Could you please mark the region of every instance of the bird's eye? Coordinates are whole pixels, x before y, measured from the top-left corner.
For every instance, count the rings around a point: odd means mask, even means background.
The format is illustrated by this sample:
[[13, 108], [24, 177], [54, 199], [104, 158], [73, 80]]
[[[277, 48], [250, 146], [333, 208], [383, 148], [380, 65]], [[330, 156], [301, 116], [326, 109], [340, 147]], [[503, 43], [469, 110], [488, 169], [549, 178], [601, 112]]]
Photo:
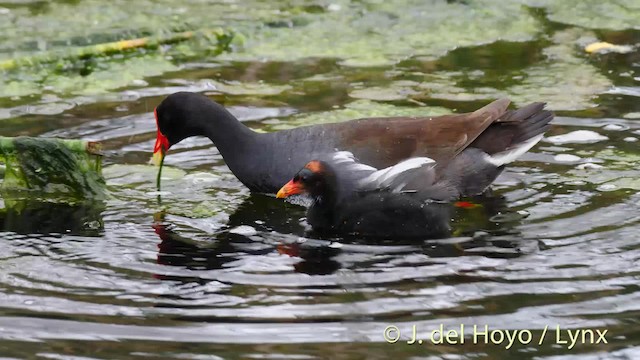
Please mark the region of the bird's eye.
[[293, 179], [293, 182], [298, 182], [300, 179], [300, 175], [295, 175]]

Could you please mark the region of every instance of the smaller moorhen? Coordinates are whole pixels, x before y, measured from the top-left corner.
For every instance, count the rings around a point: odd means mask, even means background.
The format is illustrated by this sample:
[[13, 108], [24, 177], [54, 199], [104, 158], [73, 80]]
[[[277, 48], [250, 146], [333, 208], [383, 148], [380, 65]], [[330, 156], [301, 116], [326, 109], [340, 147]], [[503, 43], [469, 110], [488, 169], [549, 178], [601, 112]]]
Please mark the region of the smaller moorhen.
[[[337, 155], [331, 162], [315, 160], [311, 161], [280, 189], [276, 196], [282, 198], [300, 194], [309, 196], [312, 202], [307, 211], [307, 221], [317, 234], [332, 236], [361, 236], [371, 238], [391, 238], [396, 239], [421, 237], [426, 238], [446, 237], [450, 234], [451, 202], [460, 194], [453, 183], [446, 179], [435, 180], [435, 162], [428, 158], [413, 158], [388, 168], [377, 171], [373, 168], [356, 163], [351, 154], [345, 152]], [[413, 185], [409, 185], [414, 178], [421, 180]]]

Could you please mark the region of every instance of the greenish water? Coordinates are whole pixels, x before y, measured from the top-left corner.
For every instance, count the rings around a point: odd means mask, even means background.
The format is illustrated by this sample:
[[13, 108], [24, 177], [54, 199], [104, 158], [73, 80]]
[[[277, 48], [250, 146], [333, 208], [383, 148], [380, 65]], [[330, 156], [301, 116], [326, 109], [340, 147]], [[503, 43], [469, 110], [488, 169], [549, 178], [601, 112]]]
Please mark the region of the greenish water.
[[[80, 203], [68, 198], [0, 197], [0, 357], [26, 359], [168, 359], [391, 359], [634, 359], [640, 357], [640, 179], [638, 141], [640, 137], [640, 5], [637, 1], [468, 0], [464, 1], [186, 1], [0, 1], [0, 60], [48, 55], [34, 64], [0, 72], [0, 136], [26, 135], [103, 141], [108, 197]], [[252, 195], [234, 178], [213, 145], [205, 138], [190, 138], [172, 149], [166, 160], [161, 204], [155, 191], [156, 169], [148, 164], [155, 137], [154, 107], [169, 93], [183, 90], [201, 92], [218, 101], [254, 130], [269, 131], [367, 116], [430, 115], [471, 111], [498, 97], [510, 97], [515, 106], [544, 100], [558, 115], [546, 138], [495, 181], [493, 195], [478, 200], [482, 207], [457, 210], [454, 238], [407, 243], [356, 241], [334, 243], [307, 237], [303, 208], [261, 195]], [[73, 57], [78, 48], [111, 41], [216, 28], [235, 34], [228, 52], [219, 53], [218, 39], [198, 36], [188, 41], [103, 56]], [[531, 344], [473, 343], [473, 326], [531, 331]], [[414, 324], [424, 339], [442, 324], [446, 330], [466, 325], [466, 344], [407, 345]], [[570, 350], [556, 340], [555, 325], [564, 329], [607, 329], [607, 344], [579, 344]], [[598, 40], [631, 47], [629, 52], [588, 54], [583, 47]], [[386, 343], [382, 334], [388, 325], [398, 326], [403, 338], [395, 344]], [[541, 346], [537, 344], [546, 326], [548, 331]]]

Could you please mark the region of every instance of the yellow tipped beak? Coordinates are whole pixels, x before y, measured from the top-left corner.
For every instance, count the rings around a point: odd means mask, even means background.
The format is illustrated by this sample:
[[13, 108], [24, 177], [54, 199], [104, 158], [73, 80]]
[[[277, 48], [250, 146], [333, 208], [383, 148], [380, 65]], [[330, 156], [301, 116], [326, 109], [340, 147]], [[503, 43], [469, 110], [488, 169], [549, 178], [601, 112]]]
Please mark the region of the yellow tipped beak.
[[153, 155], [151, 159], [150, 158], [150, 163], [156, 166], [160, 166], [165, 155], [164, 151], [160, 151], [153, 153]]
[[286, 184], [277, 192], [276, 197], [277, 198], [285, 198], [289, 196], [301, 193], [304, 189], [300, 184], [295, 182], [292, 180]]
[[282, 188], [277, 192], [276, 197], [277, 198], [285, 198], [287, 197], [287, 193], [285, 189], [283, 188]]

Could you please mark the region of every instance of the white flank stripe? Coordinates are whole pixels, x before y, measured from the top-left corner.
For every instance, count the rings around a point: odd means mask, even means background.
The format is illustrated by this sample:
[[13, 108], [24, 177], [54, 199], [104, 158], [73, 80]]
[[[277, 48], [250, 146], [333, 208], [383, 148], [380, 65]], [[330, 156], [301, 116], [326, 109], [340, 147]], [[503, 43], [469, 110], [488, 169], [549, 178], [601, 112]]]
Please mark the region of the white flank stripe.
[[513, 162], [529, 150], [543, 138], [543, 133], [527, 140], [526, 141], [511, 149], [501, 152], [495, 154], [487, 157], [487, 161], [497, 166], [501, 166]]

